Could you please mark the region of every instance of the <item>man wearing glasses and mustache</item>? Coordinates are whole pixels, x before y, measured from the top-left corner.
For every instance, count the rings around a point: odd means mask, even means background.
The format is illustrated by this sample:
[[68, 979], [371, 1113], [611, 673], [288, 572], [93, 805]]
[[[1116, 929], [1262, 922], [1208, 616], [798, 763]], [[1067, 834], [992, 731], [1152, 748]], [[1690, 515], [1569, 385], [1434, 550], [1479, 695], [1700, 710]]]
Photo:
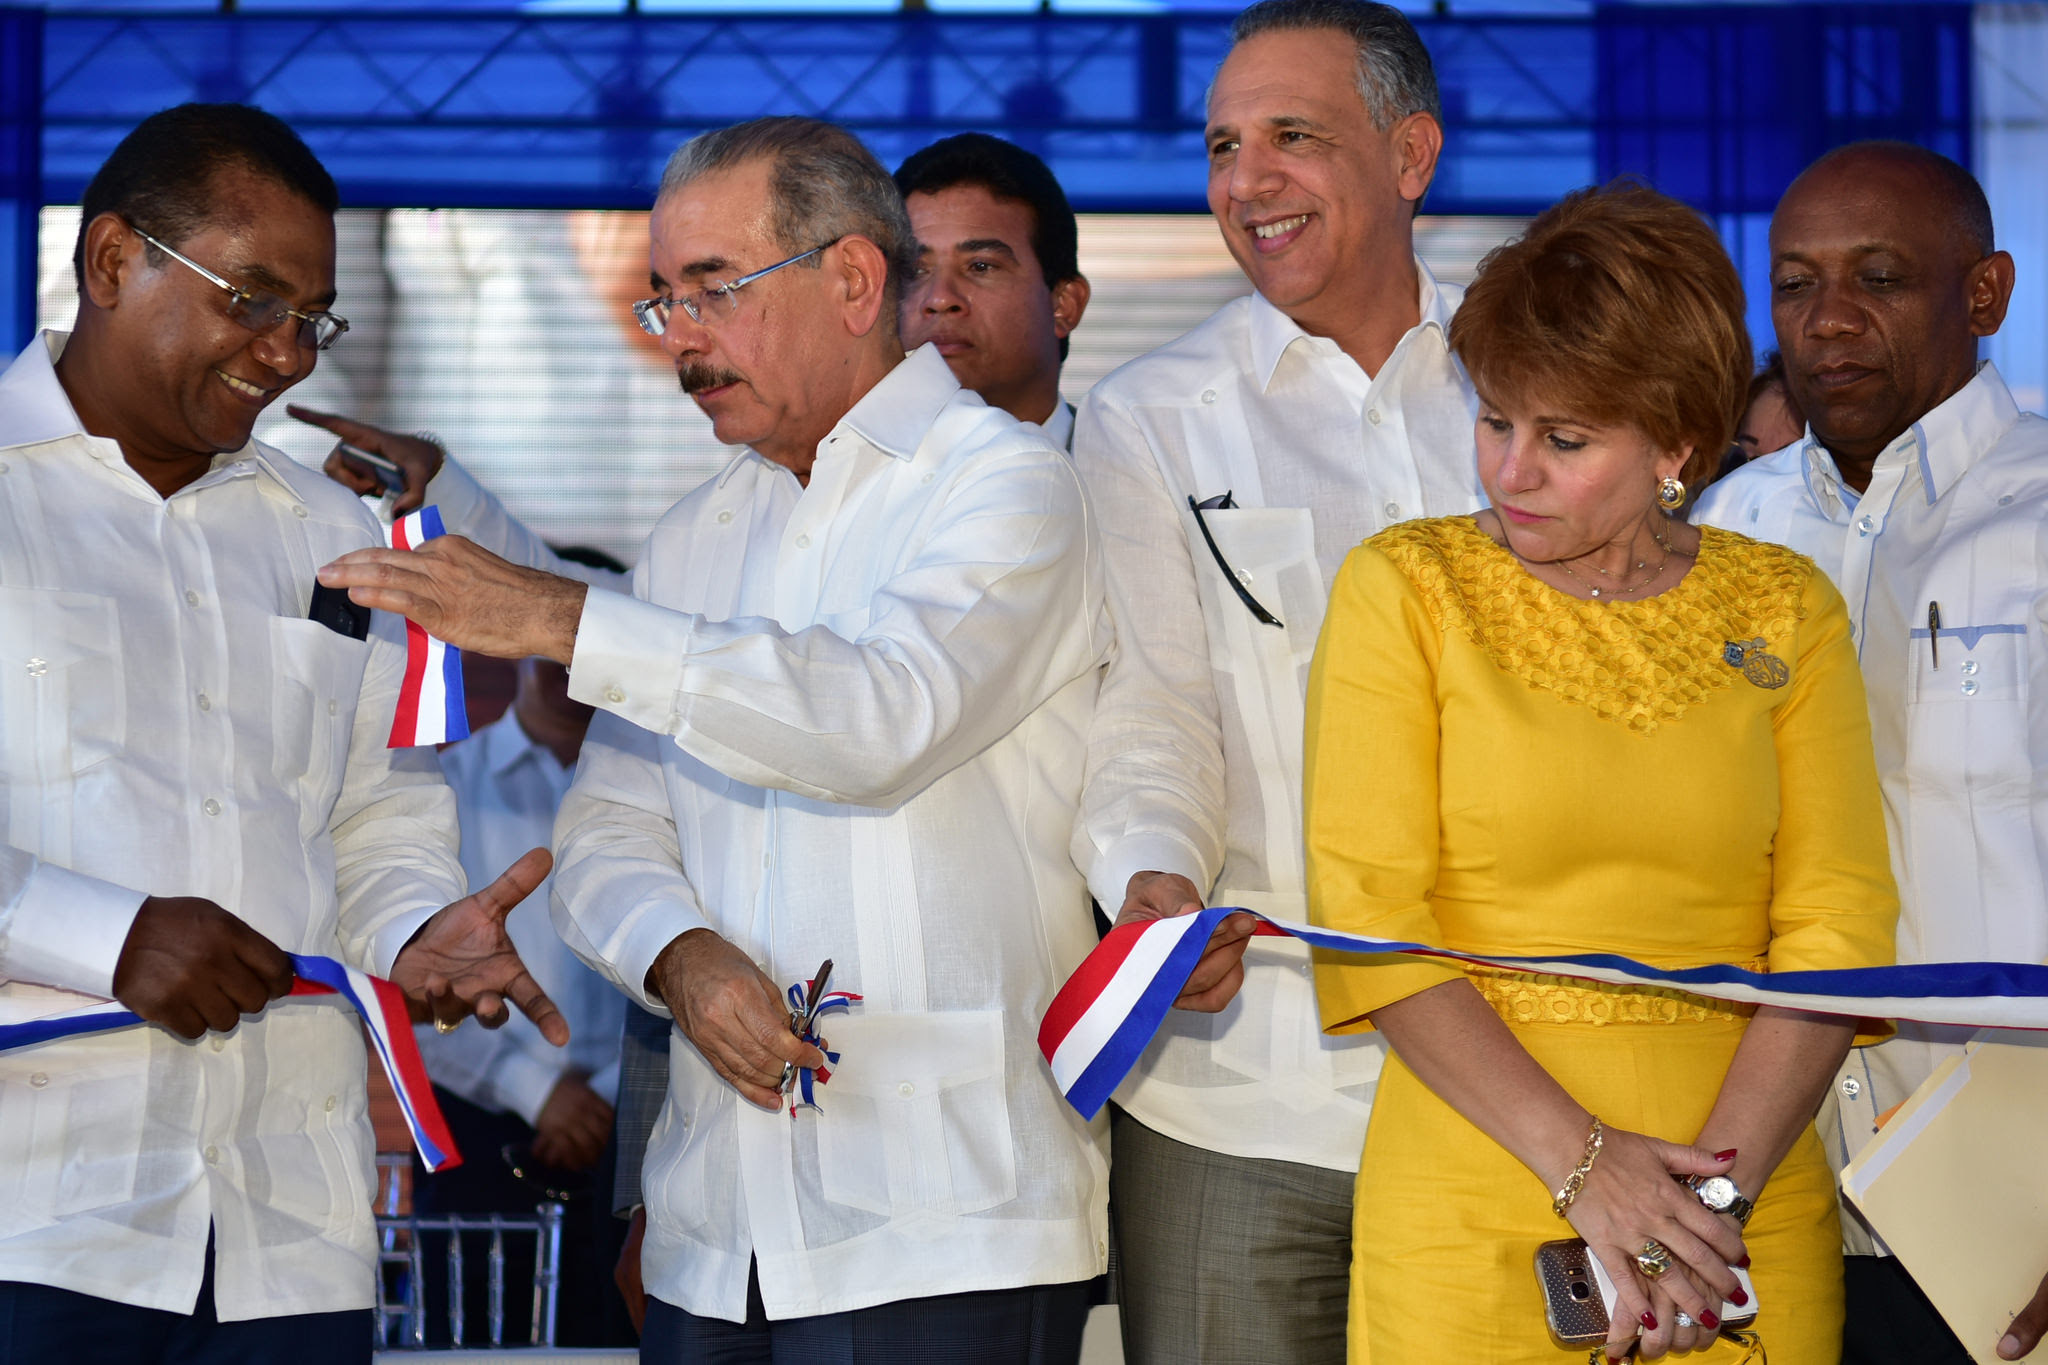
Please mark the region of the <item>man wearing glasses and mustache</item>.
[[[1040, 432], [966, 394], [933, 347], [903, 356], [897, 306], [912, 235], [895, 185], [853, 136], [817, 120], [773, 118], [702, 135], [672, 157], [651, 221], [651, 297], [635, 307], [722, 440], [748, 449], [668, 513], [646, 544], [629, 598], [514, 565], [454, 536], [408, 556], [362, 551], [322, 571], [322, 581], [406, 614], [445, 640], [500, 657], [547, 656], [570, 666], [570, 695], [600, 708], [557, 828], [556, 921], [571, 946], [642, 1005], [676, 1019], [668, 1098], [644, 1163], [646, 1360], [771, 1359], [802, 1351], [909, 1359], [971, 1352], [994, 1361], [1074, 1360], [1106, 1244], [1106, 1134], [1068, 1109], [1037, 1059], [1033, 1038], [1045, 1001], [1095, 941], [1085, 888], [1067, 855], [1096, 677], [1110, 644], [1093, 520], [1067, 457]], [[813, 1110], [790, 1114], [787, 1076], [826, 1059], [792, 1031], [785, 989], [805, 986], [828, 958], [832, 986], [863, 998], [825, 1027], [838, 1058]]]

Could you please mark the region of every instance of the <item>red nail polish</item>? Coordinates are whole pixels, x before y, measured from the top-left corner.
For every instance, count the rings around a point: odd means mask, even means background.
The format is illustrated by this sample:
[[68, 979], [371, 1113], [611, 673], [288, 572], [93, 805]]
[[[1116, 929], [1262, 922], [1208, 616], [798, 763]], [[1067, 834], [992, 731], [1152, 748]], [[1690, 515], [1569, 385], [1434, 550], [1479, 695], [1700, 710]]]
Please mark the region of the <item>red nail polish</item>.
[[1737, 1268], [1747, 1269], [1750, 1268], [1751, 1258], [1746, 1252], [1741, 1259], [1734, 1263]]
[[1698, 1316], [1699, 1324], [1711, 1330], [1717, 1330], [1719, 1326], [1719, 1320], [1716, 1314], [1709, 1311], [1702, 1311]]
[[1715, 1161], [1731, 1161], [1737, 1157], [1739, 1149], [1729, 1149], [1715, 1154]]
[[1646, 1310], [1639, 1315], [1639, 1320], [1646, 1329], [1654, 1331], [1658, 1326], [1658, 1321], [1652, 1312]]
[[1729, 1297], [1729, 1301], [1740, 1307], [1748, 1305], [1749, 1295], [1738, 1287]]

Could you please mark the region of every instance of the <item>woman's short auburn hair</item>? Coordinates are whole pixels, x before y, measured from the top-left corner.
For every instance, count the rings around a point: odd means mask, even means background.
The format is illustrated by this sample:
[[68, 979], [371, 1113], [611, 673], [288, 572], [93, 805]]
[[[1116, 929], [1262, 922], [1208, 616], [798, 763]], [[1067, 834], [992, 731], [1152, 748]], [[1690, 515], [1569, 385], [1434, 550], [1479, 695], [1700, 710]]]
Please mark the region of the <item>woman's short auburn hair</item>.
[[1592, 423], [1633, 425], [1661, 450], [1693, 449], [1680, 478], [1697, 486], [1720, 466], [1744, 410], [1753, 361], [1741, 281], [1715, 231], [1694, 209], [1638, 183], [1621, 181], [1573, 192], [1534, 220], [1524, 235], [1488, 253], [1451, 324], [1448, 340], [1485, 401], [1519, 408], [1530, 405]]

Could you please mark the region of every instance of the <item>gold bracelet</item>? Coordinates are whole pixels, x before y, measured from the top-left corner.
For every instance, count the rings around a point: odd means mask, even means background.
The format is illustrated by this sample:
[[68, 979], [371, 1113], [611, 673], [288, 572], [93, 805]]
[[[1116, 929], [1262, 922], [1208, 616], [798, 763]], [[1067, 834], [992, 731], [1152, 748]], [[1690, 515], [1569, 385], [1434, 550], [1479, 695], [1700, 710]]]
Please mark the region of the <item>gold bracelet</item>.
[[1578, 1164], [1554, 1195], [1552, 1209], [1556, 1216], [1563, 1219], [1577, 1198], [1603, 1146], [1604, 1130], [1601, 1120], [1595, 1115], [1586, 1141], [1584, 1153]]

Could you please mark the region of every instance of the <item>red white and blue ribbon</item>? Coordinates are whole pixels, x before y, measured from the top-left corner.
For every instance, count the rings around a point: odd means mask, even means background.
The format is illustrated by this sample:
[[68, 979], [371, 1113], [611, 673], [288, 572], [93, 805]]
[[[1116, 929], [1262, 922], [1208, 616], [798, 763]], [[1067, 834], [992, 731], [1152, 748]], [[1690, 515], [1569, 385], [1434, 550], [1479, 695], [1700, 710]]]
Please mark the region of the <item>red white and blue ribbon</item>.
[[[446, 743], [466, 738], [470, 733], [466, 712], [460, 651], [408, 619], [406, 669], [387, 747], [394, 748]], [[410, 550], [446, 532], [437, 506], [428, 506], [394, 521], [387, 531], [391, 549]]]
[[[851, 1004], [862, 1001], [860, 994], [834, 990], [827, 993], [812, 1013], [813, 1027], [798, 1034], [801, 1040], [818, 1048], [826, 1058], [829, 1065], [816, 1068], [799, 1068], [795, 1080], [796, 1089], [800, 1092], [801, 1100], [792, 1095], [789, 1112], [793, 1120], [800, 1109], [823, 1113], [822, 1108], [814, 1100], [814, 1085], [829, 1082], [831, 1075], [830, 1065], [840, 1061], [840, 1054], [829, 1049], [815, 1027], [815, 1019], [831, 1012], [847, 1013]], [[796, 983], [787, 988], [794, 1018], [800, 1018], [809, 1007], [806, 983]]]
[[[406, 1123], [427, 1169], [437, 1171], [459, 1166], [462, 1160], [437, 1104], [411, 1026], [403, 993], [393, 984], [326, 957], [293, 954], [295, 977], [291, 995], [341, 995], [359, 1012], [399, 1102]], [[19, 1023], [0, 1026], [0, 1052], [61, 1039], [140, 1025], [147, 1022], [118, 1002], [111, 1001]]]
[[1512, 956], [1479, 954], [1290, 922], [1231, 907], [1211, 907], [1197, 914], [1117, 927], [1101, 941], [1055, 996], [1039, 1030], [1039, 1046], [1063, 1094], [1084, 1117], [1093, 1118], [1143, 1053], [1197, 965], [1216, 926], [1231, 913], [1254, 913], [1260, 935], [1293, 936], [1317, 948], [1349, 954], [1424, 958], [1618, 985], [1671, 989], [1718, 1001], [1771, 1006], [1864, 1019], [1892, 1019], [1973, 1027], [2048, 1029], [2048, 967], [2021, 963], [1969, 962], [1762, 974], [1722, 964], [1670, 971], [1607, 953]]

